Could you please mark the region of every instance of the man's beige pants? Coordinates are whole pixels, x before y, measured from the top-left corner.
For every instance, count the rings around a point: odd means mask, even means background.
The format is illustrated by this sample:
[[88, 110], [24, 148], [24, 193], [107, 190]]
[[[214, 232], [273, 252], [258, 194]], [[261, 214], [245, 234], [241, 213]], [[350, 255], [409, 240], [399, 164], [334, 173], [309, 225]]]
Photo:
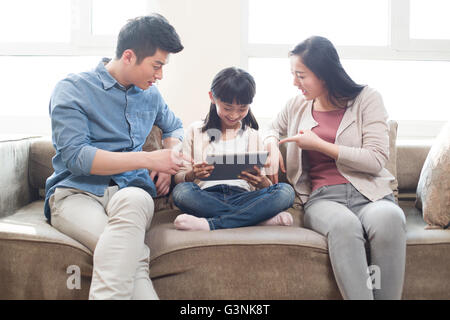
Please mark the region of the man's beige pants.
[[129, 187], [118, 190], [118, 186], [110, 186], [105, 192], [104, 196], [100, 197], [77, 189], [57, 188], [49, 200], [51, 211], [51, 223], [55, 228], [86, 246], [94, 253], [92, 282], [90, 288], [89, 299], [158, 299], [149, 276], [149, 262], [150, 250], [144, 242], [145, 233], [149, 229], [154, 211], [154, 205], [152, 197], [142, 189], [134, 187]]

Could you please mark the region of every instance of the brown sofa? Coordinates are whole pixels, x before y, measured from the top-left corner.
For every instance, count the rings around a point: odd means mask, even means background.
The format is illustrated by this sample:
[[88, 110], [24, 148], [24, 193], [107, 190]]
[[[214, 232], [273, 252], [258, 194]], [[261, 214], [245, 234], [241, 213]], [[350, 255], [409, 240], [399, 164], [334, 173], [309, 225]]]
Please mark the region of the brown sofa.
[[[302, 227], [302, 210], [299, 204], [290, 209], [295, 218], [294, 227], [249, 227], [225, 230], [189, 232], [175, 230], [172, 223], [179, 211], [174, 208], [169, 196], [156, 200], [156, 212], [145, 241], [151, 249], [150, 274], [157, 292], [161, 299], [341, 299], [333, 274], [328, 254], [326, 239], [317, 233]], [[0, 299], [87, 299], [92, 271], [92, 252], [81, 244], [53, 228], [45, 219], [43, 212], [43, 190], [46, 177], [52, 172], [51, 161], [54, 151], [51, 143], [47, 138], [25, 138], [3, 139], [0, 143], [0, 236]], [[399, 193], [399, 204], [404, 210], [407, 222], [407, 247], [406, 270], [403, 299], [450, 299], [450, 230], [425, 230], [421, 212], [414, 207], [415, 192], [421, 169], [431, 145], [418, 142], [406, 144], [397, 143], [395, 147], [397, 161], [396, 165]], [[77, 266], [80, 271], [81, 280], [79, 288], [68, 285], [73, 274], [72, 266]]]

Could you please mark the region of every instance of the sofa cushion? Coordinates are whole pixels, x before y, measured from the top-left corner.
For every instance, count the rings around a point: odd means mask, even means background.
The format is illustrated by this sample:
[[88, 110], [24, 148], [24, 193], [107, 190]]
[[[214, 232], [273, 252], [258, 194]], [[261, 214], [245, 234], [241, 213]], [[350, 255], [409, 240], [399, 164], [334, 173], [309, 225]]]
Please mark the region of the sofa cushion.
[[426, 158], [432, 145], [432, 140], [397, 140], [397, 145], [396, 149], [397, 153], [397, 175], [399, 187], [399, 192], [403, 194], [413, 192], [415, 197], [416, 190], [420, 175], [420, 173]]
[[[335, 282], [329, 257], [326, 238], [315, 232], [297, 226], [291, 227], [274, 226], [270, 227], [250, 227], [210, 231], [178, 231], [173, 226], [173, 221], [180, 211], [167, 210], [155, 213], [150, 231], [147, 235], [146, 242], [151, 247], [150, 275], [158, 295], [163, 299], [341, 299], [340, 293]], [[407, 241], [406, 270], [403, 295], [404, 299], [450, 299], [450, 292], [448, 288], [450, 276], [450, 230], [424, 230], [424, 223], [420, 211], [415, 208], [413, 201], [400, 201], [399, 205], [403, 208], [406, 216]], [[429, 269], [433, 272], [423, 272]]]
[[310, 230], [297, 227], [261, 226], [209, 231], [182, 231], [174, 229], [173, 222], [179, 211], [168, 210], [155, 213], [150, 231], [145, 239], [151, 250], [150, 275], [160, 298], [165, 299], [340, 299], [341, 297], [334, 278], [327, 250], [326, 238]]
[[145, 142], [142, 148], [144, 152], [145, 151], [150, 152], [155, 150], [159, 150], [163, 148], [162, 141], [162, 130], [157, 126], [153, 126], [151, 131], [147, 137]]
[[422, 209], [424, 219], [430, 227], [435, 227], [448, 228], [450, 225], [450, 138], [450, 122], [447, 123], [436, 138], [426, 159], [421, 172], [417, 190], [417, 197], [416, 206]]
[[[160, 299], [340, 299], [340, 293], [335, 282], [328, 254], [326, 238], [310, 230], [297, 227], [250, 227], [207, 232], [197, 231], [193, 232], [174, 230], [173, 221], [179, 211], [167, 210], [155, 213], [150, 231], [145, 238], [151, 250], [150, 275]], [[0, 220], [0, 250], [2, 258], [0, 265], [0, 299], [88, 299], [92, 270], [92, 254], [87, 248], [56, 230], [47, 223], [43, 215], [43, 201], [37, 201], [23, 208], [13, 215]], [[399, 201], [406, 215], [407, 243], [406, 266], [403, 299], [450, 299], [449, 281], [450, 275], [450, 230], [425, 230], [421, 212], [415, 207], [413, 201]], [[68, 268], [75, 265], [81, 269], [81, 289], [71, 289], [67, 288]]]
[[[0, 246], [1, 258], [0, 269], [1, 281], [0, 299], [87, 299], [89, 291], [92, 271], [92, 254], [90, 250], [71, 238], [61, 233], [47, 223], [43, 214], [43, 201], [36, 201], [18, 210], [14, 215], [0, 219]], [[67, 283], [71, 274], [69, 266], [78, 266], [80, 273], [80, 289], [69, 287]]]
[[405, 276], [402, 299], [450, 299], [450, 230], [427, 230], [423, 227], [427, 226], [422, 217], [422, 213], [416, 208], [413, 201], [400, 201], [399, 204], [405, 212], [406, 218], [407, 240], [406, 263]]

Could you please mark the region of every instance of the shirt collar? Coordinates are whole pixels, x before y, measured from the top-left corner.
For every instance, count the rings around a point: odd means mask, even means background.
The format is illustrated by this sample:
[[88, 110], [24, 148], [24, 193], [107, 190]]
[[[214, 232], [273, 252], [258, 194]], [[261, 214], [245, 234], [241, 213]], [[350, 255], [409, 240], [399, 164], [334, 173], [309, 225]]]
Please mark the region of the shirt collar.
[[[122, 85], [113, 77], [111, 75], [108, 71], [105, 66], [112, 59], [108, 58], [102, 58], [102, 59], [99, 63], [96, 69], [96, 71], [101, 81], [102, 81], [103, 87], [105, 90], [109, 90], [111, 88], [115, 86], [120, 89], [126, 91], [127, 89]], [[128, 89], [132, 89], [133, 91], [140, 92], [145, 91], [133, 85]]]
[[97, 73], [102, 83], [105, 90], [108, 90], [113, 87], [116, 83], [120, 86], [121, 86], [117, 81], [116, 79], [112, 77], [110, 73], [106, 70], [105, 63], [108, 63], [111, 59], [107, 58], [103, 58], [99, 63], [96, 69], [96, 73]]

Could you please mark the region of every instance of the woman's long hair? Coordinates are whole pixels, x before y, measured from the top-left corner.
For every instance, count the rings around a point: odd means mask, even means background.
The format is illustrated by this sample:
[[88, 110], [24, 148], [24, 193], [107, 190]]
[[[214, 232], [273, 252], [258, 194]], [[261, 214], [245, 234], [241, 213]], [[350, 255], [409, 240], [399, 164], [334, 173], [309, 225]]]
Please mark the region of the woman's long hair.
[[328, 100], [337, 107], [345, 107], [348, 101], [355, 99], [363, 89], [365, 85], [360, 85], [354, 82], [344, 69], [341, 63], [337, 52], [333, 44], [326, 38], [318, 36], [312, 36], [299, 44], [291, 51], [289, 52], [289, 56], [296, 55], [300, 57], [303, 64], [313, 72], [319, 79], [323, 80], [328, 91]]
[[[235, 103], [241, 105], [248, 105], [252, 103], [256, 91], [256, 87], [254, 79], [249, 73], [241, 69], [234, 67], [230, 67], [220, 71], [214, 78], [211, 86], [211, 90], [213, 97], [219, 99], [224, 102], [231, 104]], [[209, 112], [204, 120], [204, 124], [202, 128], [203, 133], [209, 129], [216, 129], [220, 131], [222, 128], [221, 121], [217, 113], [216, 104], [211, 103]], [[247, 126], [258, 130], [259, 126], [255, 118], [250, 109], [249, 110], [247, 116], [242, 121], [242, 125], [241, 129], [245, 130]], [[210, 137], [212, 141], [215, 140], [215, 137]]]

